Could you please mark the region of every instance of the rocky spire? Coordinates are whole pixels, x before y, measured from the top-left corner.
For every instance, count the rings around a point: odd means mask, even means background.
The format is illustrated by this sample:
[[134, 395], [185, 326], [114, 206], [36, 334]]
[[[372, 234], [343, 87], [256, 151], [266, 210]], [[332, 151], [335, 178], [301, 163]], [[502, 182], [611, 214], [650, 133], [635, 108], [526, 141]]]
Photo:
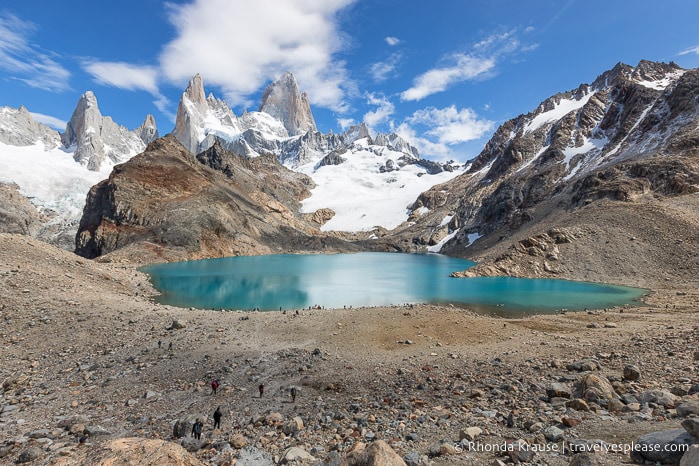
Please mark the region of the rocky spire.
[[144, 149], [145, 145], [139, 136], [122, 126], [117, 125], [109, 116], [103, 117], [99, 109], [96, 98], [92, 91], [87, 91], [81, 96], [64, 133], [61, 138], [63, 145], [68, 148], [75, 148], [74, 159], [91, 170], [99, 171], [103, 163], [108, 160], [112, 163], [121, 163]]
[[135, 131], [144, 143], [148, 144], [159, 137], [159, 134], [156, 125], [154, 117], [152, 114], [148, 114], [143, 122]]
[[317, 131], [316, 125], [311, 110], [307, 94], [300, 92], [294, 76], [290, 72], [286, 72], [279, 79], [268, 86], [263, 93], [260, 106], [258, 111], [267, 113], [282, 122], [290, 135], [299, 135], [311, 131]]

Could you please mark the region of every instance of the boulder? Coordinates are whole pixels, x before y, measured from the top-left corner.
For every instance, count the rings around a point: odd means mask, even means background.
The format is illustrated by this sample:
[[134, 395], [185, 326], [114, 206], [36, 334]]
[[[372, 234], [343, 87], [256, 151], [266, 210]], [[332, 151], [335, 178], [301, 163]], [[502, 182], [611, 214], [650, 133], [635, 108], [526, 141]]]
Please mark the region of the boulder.
[[631, 458], [635, 463], [654, 462], [675, 464], [679, 463], [685, 451], [680, 445], [692, 445], [698, 443], [699, 441], [693, 437], [683, 429], [674, 429], [670, 430], [649, 433], [642, 436], [637, 439], [635, 447], [631, 452]]
[[637, 381], [641, 378], [640, 370], [637, 366], [633, 365], [626, 365], [623, 369], [623, 378], [630, 381]]
[[692, 415], [699, 416], [699, 400], [689, 400], [679, 403], [676, 407], [677, 415], [681, 417], [686, 417]]
[[677, 397], [668, 391], [658, 389], [654, 389], [645, 392], [641, 395], [640, 400], [641, 403], [653, 403], [662, 406], [666, 408], [674, 408]]
[[547, 388], [546, 392], [549, 399], [557, 397], [562, 398], [570, 398], [572, 393], [570, 389], [566, 386], [560, 383], [551, 383]]
[[365, 447], [361, 447], [354, 450], [347, 454], [342, 460], [339, 466], [406, 466], [406, 464], [400, 456], [383, 440], [378, 440]]
[[230, 445], [234, 448], [237, 449], [241, 449], [246, 446], [249, 445], [245, 436], [239, 433], [235, 433], [237, 434], [232, 435], [229, 441]]
[[297, 447], [290, 447], [284, 451], [282, 455], [280, 464], [283, 464], [291, 462], [314, 462], [317, 460], [312, 455], [301, 448]]
[[271, 454], [251, 446], [249, 446], [241, 449], [239, 453], [237, 462], [234, 464], [237, 466], [273, 466], [275, 463]]
[[682, 421], [682, 426], [688, 433], [694, 437], [699, 439], [699, 418], [690, 418]]
[[43, 456], [44, 452], [40, 448], [34, 447], [30, 447], [25, 450], [21, 452], [16, 462], [20, 464], [32, 462], [38, 459]]
[[600, 400], [610, 400], [618, 397], [611, 384], [608, 379], [600, 375], [592, 374], [586, 374], [579, 379], [572, 395], [577, 398], [581, 398], [588, 402], [597, 402]]
[[687, 452], [685, 452], [678, 466], [694, 466], [699, 464], [699, 445], [692, 445]]

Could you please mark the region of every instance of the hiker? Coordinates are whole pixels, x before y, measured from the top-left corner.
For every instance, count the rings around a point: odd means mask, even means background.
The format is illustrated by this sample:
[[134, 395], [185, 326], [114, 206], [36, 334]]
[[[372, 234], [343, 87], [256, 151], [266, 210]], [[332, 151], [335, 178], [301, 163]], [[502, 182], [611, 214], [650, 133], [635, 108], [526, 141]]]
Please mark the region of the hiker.
[[220, 424], [222, 415], [220, 408], [221, 408], [219, 405], [213, 414], [214, 424], [214, 429], [219, 428], [220, 428]]
[[264, 389], [264, 385], [262, 384], [260, 384], [258, 388], [259, 392], [260, 399], [261, 398], [263, 397]]
[[214, 379], [211, 383], [212, 393], [214, 396], [217, 394], [217, 390], [219, 386], [219, 384], [218, 380]]
[[195, 422], [192, 427], [192, 435], [194, 438], [199, 440], [201, 436], [201, 434], [203, 423], [197, 418]]
[[290, 390], [290, 394], [292, 399], [292, 403], [295, 403], [296, 396], [297, 394], [297, 390], [295, 386], [292, 386]]

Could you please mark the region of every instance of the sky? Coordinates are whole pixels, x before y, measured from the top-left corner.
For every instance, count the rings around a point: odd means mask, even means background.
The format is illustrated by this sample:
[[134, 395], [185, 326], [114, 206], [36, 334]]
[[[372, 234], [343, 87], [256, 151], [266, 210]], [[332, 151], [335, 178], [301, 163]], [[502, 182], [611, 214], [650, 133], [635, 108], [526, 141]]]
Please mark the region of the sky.
[[173, 130], [178, 101], [192, 75], [201, 73], [206, 91], [226, 100], [235, 114], [257, 110], [263, 89], [287, 70], [294, 74], [301, 90], [308, 94], [319, 131], [341, 132], [352, 124], [366, 123], [372, 132], [397, 132], [419, 149], [421, 156], [431, 159], [465, 161], [475, 157], [502, 122], [533, 110], [546, 98], [590, 82], [620, 61], [635, 67], [640, 60], [673, 61], [684, 68], [699, 68], [699, 3], [694, 0], [562, 0], [254, 0], [123, 0], [110, 2], [79, 0], [4, 0], [0, 5], [0, 106], [25, 107], [39, 120], [63, 132], [80, 96], [89, 89], [95, 93], [102, 114], [131, 129], [141, 124], [147, 114], [154, 114], [160, 135]]

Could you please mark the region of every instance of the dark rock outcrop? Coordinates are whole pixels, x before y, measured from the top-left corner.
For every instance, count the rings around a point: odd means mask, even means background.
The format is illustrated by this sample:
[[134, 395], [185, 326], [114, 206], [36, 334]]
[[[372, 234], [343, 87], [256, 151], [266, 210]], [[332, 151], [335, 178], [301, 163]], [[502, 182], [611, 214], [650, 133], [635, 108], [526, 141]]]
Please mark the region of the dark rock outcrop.
[[218, 143], [195, 158], [171, 135], [152, 142], [145, 152], [116, 167], [109, 178], [91, 189], [76, 238], [76, 254], [92, 259], [109, 253], [111, 259], [121, 256], [142, 261], [146, 259], [173, 260], [307, 250], [357, 249], [344, 241], [320, 232], [299, 214], [299, 201], [306, 197], [312, 182], [308, 177], [286, 169], [272, 156], [249, 159], [227, 151]]

